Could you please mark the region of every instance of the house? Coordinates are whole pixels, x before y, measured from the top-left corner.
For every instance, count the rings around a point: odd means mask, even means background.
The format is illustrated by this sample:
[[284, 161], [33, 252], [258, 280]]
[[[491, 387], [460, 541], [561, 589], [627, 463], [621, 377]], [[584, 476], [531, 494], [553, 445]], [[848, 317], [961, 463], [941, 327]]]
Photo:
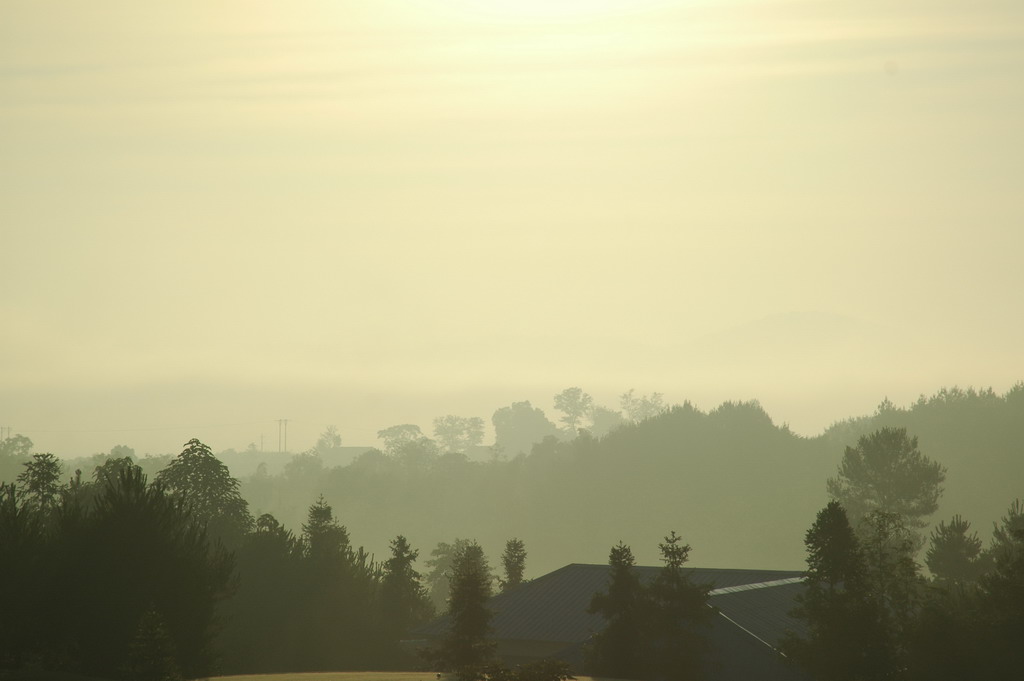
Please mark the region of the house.
[[[803, 590], [802, 573], [790, 571], [686, 568], [692, 583], [711, 585], [710, 602], [718, 611], [706, 633], [710, 645], [706, 678], [710, 681], [792, 681], [806, 678], [777, 651], [787, 630], [802, 632], [801, 622], [788, 616], [795, 604], [795, 597]], [[581, 672], [584, 647], [592, 635], [603, 628], [604, 618], [587, 612], [593, 594], [607, 588], [610, 567], [606, 565], [570, 564], [510, 591], [493, 596], [487, 607], [493, 612], [491, 637], [497, 642], [497, 653], [508, 665], [550, 657], [567, 661], [575, 672]], [[448, 627], [448, 617], [440, 617], [415, 632], [421, 646], [444, 637]], [[654, 580], [660, 567], [635, 567], [635, 571], [643, 584]]]

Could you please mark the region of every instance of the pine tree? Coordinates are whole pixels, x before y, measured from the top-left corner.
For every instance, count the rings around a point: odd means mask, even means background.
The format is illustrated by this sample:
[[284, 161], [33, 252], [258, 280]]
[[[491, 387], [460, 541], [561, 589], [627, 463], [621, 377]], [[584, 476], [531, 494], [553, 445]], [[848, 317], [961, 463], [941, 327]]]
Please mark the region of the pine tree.
[[702, 677], [703, 659], [709, 645], [699, 629], [709, 625], [714, 612], [708, 603], [710, 586], [693, 584], [683, 569], [691, 549], [690, 545], [681, 543], [681, 538], [673, 530], [659, 546], [664, 565], [650, 587], [651, 608], [649, 643], [651, 650], [649, 656], [654, 678], [697, 679]]
[[642, 629], [648, 609], [645, 595], [638, 578], [634, 571], [635, 560], [630, 547], [621, 542], [611, 549], [609, 556], [610, 575], [607, 591], [594, 594], [588, 612], [600, 614], [607, 620], [604, 629], [593, 637], [586, 661], [587, 672], [594, 675], [622, 678], [643, 678], [646, 658], [643, 651], [644, 633]]
[[878, 609], [869, 596], [867, 585], [867, 570], [862, 550], [844, 509], [838, 502], [833, 501], [820, 511], [805, 538], [807, 553], [806, 589], [792, 615], [806, 623], [806, 636], [789, 635], [783, 645], [784, 651], [815, 678], [825, 681], [853, 681], [863, 679], [882, 678], [892, 667], [893, 654]]
[[511, 538], [506, 543], [505, 550], [502, 556], [502, 561], [505, 577], [501, 583], [502, 591], [509, 591], [519, 586], [523, 581], [523, 575], [525, 570], [526, 552], [524, 542], [517, 538]]
[[492, 578], [489, 566], [480, 546], [475, 541], [465, 545], [455, 553], [452, 568], [448, 614], [450, 621], [450, 630], [442, 642], [437, 661], [445, 669], [456, 673], [457, 677], [464, 681], [472, 681], [482, 677], [484, 668], [493, 659], [495, 644], [488, 638], [492, 613], [485, 605], [492, 593]]
[[959, 515], [954, 515], [950, 523], [941, 522], [931, 533], [930, 546], [926, 554], [925, 562], [937, 582], [949, 586], [962, 586], [975, 582], [981, 573], [981, 564], [979, 560], [981, 554], [982, 542], [976, 533], [968, 534], [971, 524]]

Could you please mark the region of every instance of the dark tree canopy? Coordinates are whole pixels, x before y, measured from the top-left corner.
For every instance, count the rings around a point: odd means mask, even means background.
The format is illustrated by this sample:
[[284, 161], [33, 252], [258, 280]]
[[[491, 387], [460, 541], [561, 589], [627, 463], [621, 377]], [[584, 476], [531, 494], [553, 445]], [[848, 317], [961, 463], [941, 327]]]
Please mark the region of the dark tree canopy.
[[621, 542], [611, 549], [609, 556], [610, 575], [607, 590], [594, 595], [590, 604], [589, 611], [603, 616], [606, 621], [605, 629], [593, 636], [586, 665], [589, 674], [619, 678], [642, 678], [644, 674], [643, 635], [642, 626], [646, 610], [645, 595], [638, 578], [633, 569], [635, 561], [631, 548]]
[[877, 510], [899, 514], [911, 526], [920, 528], [926, 524], [925, 518], [936, 511], [946, 471], [939, 463], [931, 461], [919, 451], [917, 438], [908, 436], [905, 428], [884, 427], [874, 432], [860, 437], [855, 447], [847, 447], [836, 476], [827, 480], [827, 489], [830, 496], [842, 504], [854, 525], [870, 512]]
[[948, 525], [942, 520], [930, 535], [930, 544], [926, 554], [925, 563], [938, 582], [950, 585], [962, 585], [975, 582], [980, 575], [982, 566], [980, 559], [982, 548], [982, 542], [976, 532], [969, 534], [971, 524], [959, 515], [954, 515]]
[[206, 523], [212, 536], [223, 541], [229, 546], [237, 546], [251, 527], [253, 521], [248, 509], [248, 503], [241, 497], [239, 481], [231, 476], [227, 466], [215, 457], [209, 447], [195, 438], [185, 444], [185, 449], [158, 474], [156, 480], [172, 493], [186, 500], [197, 518]]
[[437, 661], [445, 669], [456, 673], [459, 678], [467, 681], [479, 678], [481, 671], [493, 658], [495, 648], [493, 642], [489, 640], [491, 612], [487, 607], [487, 601], [492, 593], [492, 577], [490, 569], [481, 547], [474, 541], [458, 549], [453, 557], [448, 612], [451, 626], [440, 647]]
[[884, 678], [893, 665], [893, 653], [879, 610], [868, 596], [867, 583], [867, 570], [860, 544], [841, 505], [834, 500], [818, 513], [815, 521], [806, 534], [807, 559], [806, 590], [799, 600], [793, 615], [805, 621], [807, 633], [803, 636], [790, 635], [784, 643], [784, 651], [814, 678], [824, 681], [859, 681], [863, 679]]

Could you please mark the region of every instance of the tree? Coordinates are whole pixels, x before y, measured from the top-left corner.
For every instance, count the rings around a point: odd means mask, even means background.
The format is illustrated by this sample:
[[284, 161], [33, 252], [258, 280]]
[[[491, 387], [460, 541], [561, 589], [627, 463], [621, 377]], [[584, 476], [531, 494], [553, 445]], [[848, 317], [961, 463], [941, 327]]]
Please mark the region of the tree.
[[451, 587], [448, 609], [450, 626], [438, 652], [438, 661], [446, 670], [455, 672], [459, 679], [466, 681], [479, 679], [485, 666], [493, 658], [495, 646], [488, 638], [492, 613], [485, 605], [491, 595], [492, 581], [491, 572], [481, 547], [474, 541], [465, 545], [455, 553], [452, 566]]
[[869, 513], [876, 510], [900, 515], [912, 528], [923, 528], [926, 524], [924, 518], [932, 514], [937, 508], [946, 471], [939, 463], [931, 461], [919, 451], [917, 437], [908, 438], [906, 428], [885, 427], [859, 438], [856, 447], [847, 447], [836, 477], [827, 479], [827, 490], [831, 498], [841, 503], [854, 523], [858, 522]]
[[495, 430], [495, 444], [507, 455], [512, 457], [522, 454], [529, 454], [535, 444], [541, 442], [547, 436], [557, 437], [559, 433], [558, 427], [546, 417], [541, 409], [533, 407], [529, 401], [511, 403], [509, 407], [503, 407], [495, 411], [491, 420]]
[[524, 542], [516, 537], [507, 541], [502, 557], [505, 578], [501, 582], [502, 591], [509, 591], [522, 584], [525, 569], [526, 553]]
[[446, 611], [450, 590], [450, 583], [455, 557], [473, 542], [469, 540], [456, 538], [453, 543], [439, 542], [431, 552], [431, 558], [426, 561], [426, 565], [430, 570], [426, 577], [429, 596], [435, 610], [440, 611]]
[[419, 426], [412, 424], [401, 424], [386, 428], [377, 432], [377, 437], [384, 442], [384, 451], [388, 454], [393, 455], [397, 453], [405, 444], [417, 441], [424, 437]]
[[570, 387], [555, 395], [554, 400], [555, 408], [564, 414], [560, 420], [565, 423], [568, 431], [573, 435], [577, 434], [579, 421], [591, 410], [593, 402], [592, 397], [584, 392], [578, 387]]
[[195, 438], [186, 443], [183, 451], [162, 470], [158, 473], [156, 480], [170, 492], [184, 499], [190, 505], [198, 519], [206, 523], [212, 536], [223, 541], [230, 547], [236, 547], [252, 526], [252, 517], [249, 512], [247, 502], [241, 497], [239, 481], [231, 476], [227, 466], [215, 457], [209, 447]]
[[938, 582], [950, 586], [962, 586], [976, 581], [981, 573], [981, 564], [980, 560], [982, 543], [976, 532], [969, 534], [970, 524], [959, 515], [954, 515], [949, 525], [943, 521], [931, 532], [930, 545], [926, 554], [925, 563]]
[[715, 611], [708, 605], [710, 586], [693, 584], [683, 570], [691, 548], [688, 544], [681, 544], [681, 538], [673, 530], [659, 546], [664, 565], [650, 587], [650, 596], [652, 611], [649, 621], [650, 633], [647, 641], [651, 649], [648, 658], [655, 678], [698, 679], [702, 677], [703, 663], [708, 644], [698, 628], [708, 626]]
[[635, 424], [664, 412], [666, 408], [663, 401], [663, 395], [657, 392], [639, 397], [634, 396], [634, 388], [620, 395], [620, 405], [628, 420]]
[[470, 448], [478, 445], [482, 442], [484, 434], [484, 423], [481, 417], [462, 417], [451, 415], [446, 416], [435, 418], [433, 422], [434, 430], [434, 435], [444, 452], [451, 453], [455, 452], [466, 453]]
[[865, 517], [858, 528], [866, 569], [866, 580], [868, 595], [875, 603], [886, 626], [893, 650], [902, 653], [917, 610], [921, 603], [924, 585], [914, 558], [917, 551], [916, 535], [904, 522], [901, 515], [874, 509]]
[[647, 608], [645, 596], [638, 578], [633, 570], [635, 560], [630, 547], [621, 542], [611, 549], [609, 556], [610, 573], [607, 591], [594, 594], [587, 612], [603, 615], [606, 622], [604, 629], [593, 636], [585, 664], [588, 674], [618, 678], [644, 678], [645, 662], [643, 625]]
[[991, 550], [992, 568], [981, 580], [983, 596], [982, 603], [982, 626], [986, 634], [987, 647], [982, 672], [977, 678], [1009, 678], [1017, 674], [1024, 665], [1024, 648], [1020, 645], [1024, 637], [1024, 505], [1017, 498], [1000, 524], [996, 526]]
[[57, 503], [60, 486], [59, 480], [63, 467], [60, 461], [51, 453], [33, 454], [31, 460], [24, 463], [25, 470], [18, 476], [19, 491], [28, 503], [39, 509], [44, 515], [52, 509]]
[[596, 404], [590, 411], [590, 431], [592, 436], [596, 438], [602, 437], [621, 425], [624, 421], [621, 413]]
[[342, 438], [334, 425], [329, 425], [319, 436], [314, 448], [317, 453], [321, 455], [341, 448], [342, 444]]
[[814, 678], [826, 681], [853, 681], [862, 679], [883, 678], [892, 667], [892, 652], [877, 609], [867, 593], [867, 570], [860, 544], [841, 504], [832, 500], [818, 515], [805, 537], [807, 552], [806, 590], [798, 599], [798, 605], [792, 614], [806, 623], [806, 634], [803, 638], [790, 633], [783, 645], [783, 650]]
[[381, 600], [380, 606], [384, 629], [391, 641], [397, 643], [398, 639], [413, 627], [429, 619], [433, 612], [419, 573], [415, 569], [413, 565], [419, 554], [418, 550], [413, 550], [404, 536], [400, 535], [390, 542], [391, 557], [385, 562], [380, 594]]

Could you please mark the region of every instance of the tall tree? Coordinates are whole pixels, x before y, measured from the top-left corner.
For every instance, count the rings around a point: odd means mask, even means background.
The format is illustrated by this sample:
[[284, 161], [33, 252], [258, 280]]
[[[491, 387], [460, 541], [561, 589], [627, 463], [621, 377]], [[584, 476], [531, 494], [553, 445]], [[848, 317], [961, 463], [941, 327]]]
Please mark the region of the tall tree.
[[869, 596], [867, 586], [867, 569], [859, 541], [840, 503], [833, 501], [818, 513], [814, 523], [804, 536], [807, 549], [806, 589], [792, 614], [806, 623], [806, 635], [802, 637], [790, 634], [782, 645], [787, 654], [815, 678], [824, 681], [852, 681], [881, 678], [892, 668], [893, 655], [878, 609]]
[[248, 508], [248, 504], [240, 493], [240, 482], [231, 476], [227, 466], [216, 458], [209, 447], [195, 438], [186, 443], [182, 452], [157, 474], [156, 481], [164, 486], [167, 490], [185, 500], [199, 520], [206, 523], [211, 536], [222, 541], [228, 546], [233, 548], [239, 545], [252, 526], [253, 520]]
[[578, 387], [570, 387], [555, 395], [554, 400], [554, 407], [563, 413], [561, 420], [565, 424], [568, 431], [573, 435], [577, 434], [579, 425], [583, 417], [589, 413], [593, 404], [593, 398]]
[[483, 669], [493, 657], [495, 646], [489, 637], [492, 612], [485, 606], [492, 593], [492, 577], [489, 566], [481, 548], [476, 542], [471, 542], [456, 552], [453, 560], [448, 615], [450, 619], [450, 628], [442, 642], [439, 652], [439, 661], [446, 670], [453, 672], [463, 681], [480, 679]]
[[33, 454], [31, 460], [24, 463], [25, 470], [18, 476], [19, 492], [25, 498], [26, 502], [34, 506], [45, 514], [54, 508], [59, 498], [60, 478], [63, 466], [59, 460], [51, 453]]
[[709, 625], [715, 611], [708, 605], [710, 586], [693, 584], [683, 569], [691, 549], [690, 545], [681, 543], [681, 538], [673, 531], [658, 545], [664, 565], [649, 588], [652, 611], [649, 623], [650, 631], [648, 643], [650, 647], [649, 660], [654, 678], [699, 679], [703, 677], [703, 664], [708, 643], [700, 629]]
[[846, 447], [837, 476], [827, 480], [827, 491], [832, 498], [840, 502], [847, 511], [852, 522], [857, 523], [869, 513], [876, 510], [900, 515], [909, 526], [920, 529], [926, 525], [925, 518], [936, 511], [947, 469], [920, 453], [917, 437], [909, 437], [905, 428], [884, 427], [874, 432], [860, 437], [855, 447]]
[[400, 535], [390, 542], [391, 557], [384, 563], [384, 570], [381, 585], [380, 601], [381, 615], [386, 635], [395, 642], [413, 627], [427, 620], [433, 611], [425, 589], [422, 584], [420, 575], [415, 569], [414, 564], [420, 551], [412, 549], [405, 537]]
[[426, 566], [429, 570], [426, 579], [429, 596], [435, 610], [440, 611], [447, 611], [451, 582], [451, 577], [456, 556], [472, 543], [471, 540], [456, 538], [453, 543], [439, 542], [431, 552], [431, 558], [426, 561]]
[[510, 591], [523, 583], [523, 578], [527, 553], [523, 541], [517, 538], [512, 538], [507, 541], [501, 558], [504, 571], [504, 578], [501, 582], [502, 591]]
[[599, 592], [593, 596], [588, 611], [602, 615], [606, 622], [604, 629], [592, 637], [590, 649], [587, 653], [586, 670], [593, 675], [621, 678], [645, 678], [648, 661], [643, 648], [645, 636], [642, 629], [648, 609], [644, 591], [634, 570], [635, 561], [631, 548], [621, 542], [611, 549], [609, 556], [610, 573], [607, 591]]

